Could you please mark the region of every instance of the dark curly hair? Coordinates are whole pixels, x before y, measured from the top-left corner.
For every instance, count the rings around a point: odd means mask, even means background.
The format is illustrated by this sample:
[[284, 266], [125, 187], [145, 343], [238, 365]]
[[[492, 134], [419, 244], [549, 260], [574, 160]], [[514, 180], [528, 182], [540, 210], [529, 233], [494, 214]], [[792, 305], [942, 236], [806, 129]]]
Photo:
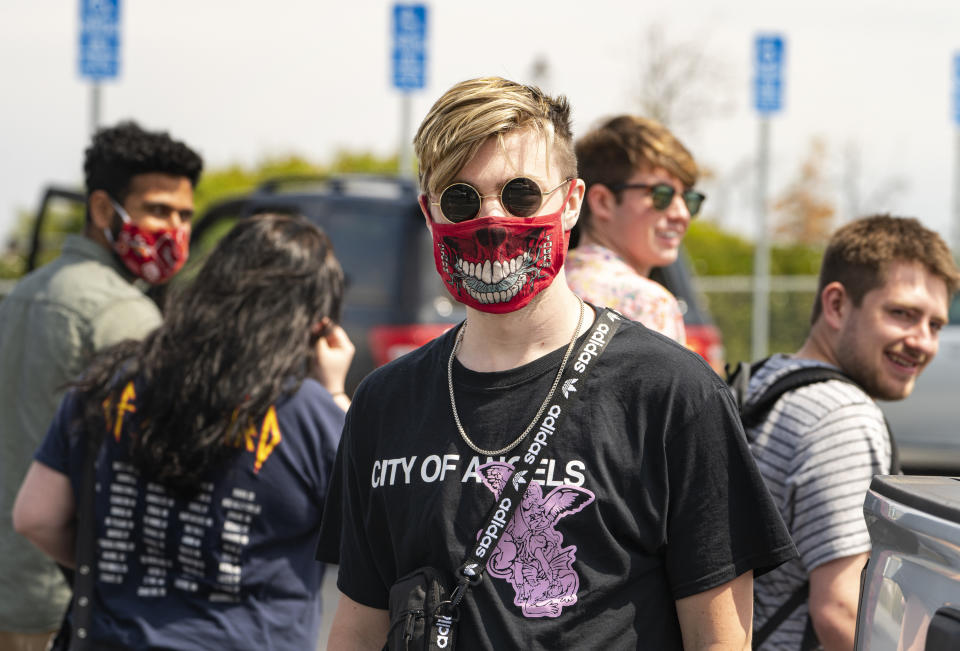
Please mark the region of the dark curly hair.
[[87, 197], [96, 190], [106, 191], [110, 196], [122, 203], [128, 194], [130, 181], [136, 175], [148, 173], [162, 173], [189, 179], [191, 186], [195, 187], [202, 170], [203, 162], [200, 156], [183, 142], [174, 140], [165, 132], [151, 132], [143, 129], [133, 121], [124, 121], [112, 127], [100, 129], [94, 136], [90, 146], [85, 151], [84, 171]]
[[193, 282], [169, 300], [163, 324], [143, 341], [126, 341], [99, 354], [75, 386], [83, 401], [83, 430], [99, 439], [108, 426], [103, 404], [117, 403], [126, 384], [137, 381], [136, 434], [129, 437], [131, 460], [144, 476], [179, 491], [193, 491], [208, 472], [237, 451], [234, 445], [250, 425], [259, 423], [281, 395], [296, 392], [315, 360], [315, 344], [322, 334], [316, 327], [325, 317], [338, 322], [343, 292], [343, 273], [325, 233], [304, 218], [266, 213], [240, 221], [215, 247]]

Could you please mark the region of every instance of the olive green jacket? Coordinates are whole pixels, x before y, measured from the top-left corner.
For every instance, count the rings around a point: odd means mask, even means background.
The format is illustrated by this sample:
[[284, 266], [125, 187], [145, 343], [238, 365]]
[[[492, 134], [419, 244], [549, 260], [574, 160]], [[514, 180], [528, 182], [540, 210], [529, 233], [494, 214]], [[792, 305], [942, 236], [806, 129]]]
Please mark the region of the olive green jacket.
[[63, 385], [77, 376], [93, 353], [127, 338], [142, 338], [161, 323], [161, 315], [155, 304], [131, 282], [132, 278], [109, 250], [89, 238], [73, 235], [66, 238], [60, 258], [24, 277], [7, 297], [0, 300], [0, 631], [21, 632], [41, 632], [57, 629], [70, 593], [54, 563], [12, 530], [11, 512], [18, 488], [45, 434], [63, 394]]

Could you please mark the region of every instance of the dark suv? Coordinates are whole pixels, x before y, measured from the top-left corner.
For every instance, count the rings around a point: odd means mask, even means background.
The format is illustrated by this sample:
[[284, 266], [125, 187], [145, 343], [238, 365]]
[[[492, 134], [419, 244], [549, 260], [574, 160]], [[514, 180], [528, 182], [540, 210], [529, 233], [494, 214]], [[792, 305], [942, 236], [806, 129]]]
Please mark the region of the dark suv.
[[[194, 226], [194, 239], [199, 241], [205, 231], [225, 218], [241, 218], [263, 211], [301, 213], [328, 232], [347, 278], [347, 291], [342, 321], [358, 351], [347, 382], [350, 390], [372, 369], [425, 343], [465, 317], [464, 307], [450, 298], [434, 268], [431, 240], [417, 202], [418, 189], [414, 181], [400, 177], [348, 175], [326, 179], [282, 178], [266, 182], [249, 195], [224, 201], [211, 207]], [[689, 347], [706, 358], [716, 370], [722, 367], [723, 348], [720, 335], [694, 290], [689, 267], [684, 258], [671, 266], [654, 270], [652, 277], [676, 295], [684, 312]]]
[[[350, 393], [369, 371], [431, 340], [465, 317], [465, 308], [450, 297], [434, 267], [431, 239], [417, 202], [418, 189], [414, 180], [392, 176], [347, 175], [328, 178], [304, 177], [281, 177], [264, 182], [251, 193], [224, 199], [210, 206], [193, 224], [192, 249], [208, 247], [232, 222], [264, 211], [304, 215], [327, 232], [347, 278], [342, 322], [357, 350], [346, 384]], [[680, 260], [672, 266], [654, 270], [653, 277], [676, 295], [684, 312], [689, 346], [708, 360], [716, 370], [722, 368], [723, 351], [720, 335], [695, 293], [687, 261]], [[76, 197], [82, 203], [82, 195], [53, 189], [54, 198]], [[37, 234], [44, 212], [43, 204], [37, 220]], [[162, 302], [162, 293], [153, 291], [154, 298]], [[199, 256], [193, 255], [192, 265], [199, 261]]]
[[301, 214], [323, 228], [330, 238], [345, 274], [346, 286], [342, 323], [356, 347], [356, 356], [346, 383], [350, 393], [369, 371], [429, 341], [465, 317], [465, 309], [448, 295], [435, 269], [431, 252], [432, 242], [417, 203], [417, 188], [414, 181], [398, 177], [352, 175], [325, 179], [297, 177], [277, 178], [264, 183], [248, 195], [224, 200], [211, 206], [194, 224], [192, 241], [199, 243], [210, 229], [227, 220], [241, 219], [262, 212]]

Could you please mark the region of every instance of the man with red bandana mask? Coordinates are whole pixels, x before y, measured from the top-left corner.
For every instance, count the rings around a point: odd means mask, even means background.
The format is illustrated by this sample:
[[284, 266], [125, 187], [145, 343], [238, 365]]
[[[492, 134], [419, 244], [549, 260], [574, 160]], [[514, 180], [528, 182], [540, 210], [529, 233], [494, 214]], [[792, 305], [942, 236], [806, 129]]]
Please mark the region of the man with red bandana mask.
[[794, 355], [775, 354], [751, 373], [745, 404], [749, 406], [777, 381], [803, 368], [824, 367], [843, 372], [855, 385], [837, 379], [810, 384], [784, 393], [761, 421], [747, 430], [760, 469], [782, 513], [801, 556], [757, 580], [755, 626], [772, 630], [759, 648], [853, 650], [861, 573], [870, 551], [870, 539], [863, 516], [863, 500], [874, 475], [891, 473], [894, 455], [884, 417], [874, 400], [902, 400], [910, 394], [917, 378], [937, 352], [939, 331], [947, 321], [950, 296], [957, 290], [960, 276], [945, 241], [914, 219], [877, 215], [846, 224], [832, 236], [824, 255], [808, 338]]
[[154, 285], [168, 281], [182, 266], [188, 253], [194, 189], [202, 168], [202, 160], [192, 149], [162, 133], [145, 131], [131, 121], [98, 131], [86, 153], [84, 166], [87, 194], [85, 233], [67, 236], [58, 259], [24, 277], [0, 305], [0, 423], [0, 648], [42, 649], [61, 619], [71, 593], [54, 564], [13, 531], [10, 515], [15, 493], [52, 419], [67, 382], [75, 378], [92, 354], [122, 340], [141, 338], [162, 323], [159, 309], [133, 282], [138, 278]]
[[[570, 230], [576, 223], [585, 191], [573, 152], [569, 105], [536, 89], [500, 78], [478, 78], [455, 85], [436, 102], [415, 135], [421, 186], [420, 206], [433, 240], [434, 263], [450, 295], [467, 306], [467, 321], [433, 342], [373, 372], [359, 385], [347, 419], [324, 511], [317, 559], [339, 564], [340, 601], [327, 646], [337, 649], [381, 649], [390, 628], [401, 635], [405, 624], [388, 613], [391, 584], [423, 565], [439, 568], [447, 588], [460, 594], [455, 640], [459, 649], [557, 648], [742, 649], [749, 641], [753, 577], [793, 557], [794, 549], [750, 455], [726, 386], [695, 353], [616, 314], [584, 303], [568, 288], [563, 268]], [[509, 490], [521, 491], [514, 517], [486, 526]], [[448, 623], [436, 626], [437, 646], [450, 645]], [[477, 564], [461, 563], [469, 552], [486, 560], [478, 581]]]

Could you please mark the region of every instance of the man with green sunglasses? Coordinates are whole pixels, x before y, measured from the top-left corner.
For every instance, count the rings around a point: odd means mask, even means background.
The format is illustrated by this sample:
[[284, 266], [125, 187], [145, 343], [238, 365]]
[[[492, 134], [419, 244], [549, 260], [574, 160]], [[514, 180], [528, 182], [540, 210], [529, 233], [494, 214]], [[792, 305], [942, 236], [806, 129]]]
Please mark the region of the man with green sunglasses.
[[571, 246], [580, 240], [568, 256], [566, 270], [568, 283], [573, 291], [592, 303], [613, 307], [625, 315], [682, 343], [686, 340], [681, 311], [675, 297], [662, 286], [648, 278], [651, 268], [668, 265], [677, 259], [680, 244], [690, 222], [701, 210], [705, 195], [693, 189], [699, 170], [691, 154], [668, 129], [656, 121], [629, 115], [621, 115], [608, 120], [581, 138], [576, 144], [580, 173], [588, 188]]

